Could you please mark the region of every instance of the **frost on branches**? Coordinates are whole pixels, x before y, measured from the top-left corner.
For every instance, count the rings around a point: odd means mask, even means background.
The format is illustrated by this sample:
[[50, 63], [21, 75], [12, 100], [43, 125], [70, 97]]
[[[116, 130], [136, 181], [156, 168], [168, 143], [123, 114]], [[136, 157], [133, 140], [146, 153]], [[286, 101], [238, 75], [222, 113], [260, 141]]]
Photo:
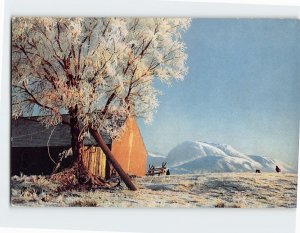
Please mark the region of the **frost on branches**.
[[[81, 137], [86, 135], [88, 127], [96, 128], [109, 134], [112, 138], [116, 138], [122, 130], [121, 120], [125, 120], [130, 116], [143, 117], [147, 123], [151, 121], [153, 112], [158, 106], [157, 96], [159, 92], [152, 85], [154, 77], [168, 84], [173, 79], [183, 79], [187, 71], [186, 64], [187, 57], [181, 35], [189, 27], [190, 19], [186, 18], [87, 18], [17, 17], [12, 19], [12, 117], [39, 115], [39, 120], [48, 127], [62, 123], [62, 113], [69, 113], [71, 118], [70, 126], [76, 129], [73, 137]], [[80, 131], [77, 123], [80, 122]]]

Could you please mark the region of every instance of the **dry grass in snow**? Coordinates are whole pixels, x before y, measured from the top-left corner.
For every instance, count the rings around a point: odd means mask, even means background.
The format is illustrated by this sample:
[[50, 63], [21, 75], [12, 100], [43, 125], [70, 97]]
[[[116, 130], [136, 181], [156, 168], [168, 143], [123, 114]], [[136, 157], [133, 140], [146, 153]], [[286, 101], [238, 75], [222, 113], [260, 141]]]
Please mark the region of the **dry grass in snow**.
[[297, 178], [297, 174], [271, 173], [263, 173], [259, 174], [251, 173], [207, 173], [209, 174], [189, 175], [175, 175], [167, 176], [135, 178], [134, 181], [140, 189], [135, 192], [129, 191], [125, 187], [113, 190], [77, 191], [73, 191], [57, 192], [59, 185], [54, 183], [50, 182], [48, 178], [41, 176], [33, 176], [11, 177], [11, 202], [12, 206], [32, 206], [36, 207], [51, 206], [64, 206], [81, 207], [86, 206], [101, 207], [186, 207], [241, 208], [250, 208], [281, 207], [296, 208]]

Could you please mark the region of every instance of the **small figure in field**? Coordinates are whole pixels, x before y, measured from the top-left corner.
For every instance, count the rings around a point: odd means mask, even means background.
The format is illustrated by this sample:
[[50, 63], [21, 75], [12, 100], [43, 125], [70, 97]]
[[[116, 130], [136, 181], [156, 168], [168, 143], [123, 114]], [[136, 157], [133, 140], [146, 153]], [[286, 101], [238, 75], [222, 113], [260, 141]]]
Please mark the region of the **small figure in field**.
[[275, 169], [277, 173], [281, 172], [281, 170], [276, 164], [276, 168]]
[[260, 173], [262, 172], [258, 169], [256, 169], [256, 173]]

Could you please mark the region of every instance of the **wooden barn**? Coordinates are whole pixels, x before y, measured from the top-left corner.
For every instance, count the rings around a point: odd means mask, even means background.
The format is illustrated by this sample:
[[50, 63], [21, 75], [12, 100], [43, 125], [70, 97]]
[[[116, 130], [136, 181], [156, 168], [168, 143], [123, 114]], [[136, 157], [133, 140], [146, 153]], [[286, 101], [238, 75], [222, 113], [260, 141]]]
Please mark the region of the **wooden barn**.
[[[61, 124], [54, 127], [46, 128], [40, 123], [36, 121], [34, 118], [22, 118], [16, 120], [12, 120], [11, 125], [11, 175], [18, 175], [22, 174], [31, 175], [47, 175], [51, 174], [56, 165], [59, 160], [59, 154], [71, 147], [71, 138], [69, 126]], [[115, 157], [122, 167], [129, 175], [144, 176], [146, 171], [146, 161], [147, 153], [135, 118], [129, 118], [125, 123], [127, 128], [118, 140], [111, 140], [108, 135], [102, 134], [103, 138]], [[97, 144], [93, 139], [87, 139], [84, 141], [83, 156], [83, 161], [85, 166], [94, 174], [108, 179], [114, 171], [105, 155]]]

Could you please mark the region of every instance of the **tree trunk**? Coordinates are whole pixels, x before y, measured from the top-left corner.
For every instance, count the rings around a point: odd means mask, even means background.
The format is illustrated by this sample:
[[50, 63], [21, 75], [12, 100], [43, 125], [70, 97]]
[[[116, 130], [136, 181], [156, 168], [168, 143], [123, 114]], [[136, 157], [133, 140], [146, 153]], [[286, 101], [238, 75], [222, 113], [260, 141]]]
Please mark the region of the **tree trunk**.
[[80, 126], [77, 114], [78, 111], [76, 106], [76, 108], [69, 109], [70, 116], [71, 136], [71, 143], [73, 155], [72, 157], [72, 161], [69, 168], [64, 170], [60, 173], [53, 174], [51, 178], [62, 183], [65, 189], [79, 188], [83, 190], [100, 187], [109, 187], [108, 183], [105, 182], [102, 178], [95, 175], [90, 172], [84, 165], [82, 157], [83, 155], [83, 141], [80, 137]]
[[83, 146], [83, 142], [79, 139], [80, 133], [80, 128], [78, 119], [77, 114], [77, 106], [75, 109], [71, 109], [70, 112], [70, 116], [71, 134], [71, 144], [73, 155], [73, 163], [76, 162], [80, 164], [81, 160], [81, 150]]
[[71, 108], [73, 109], [69, 109], [70, 120], [71, 121], [67, 122], [70, 127], [71, 140], [72, 156], [65, 158], [61, 158], [57, 165], [53, 170], [52, 174], [55, 174], [64, 170], [75, 166], [81, 169], [83, 169], [82, 156], [81, 154], [83, 146], [83, 142], [79, 139], [80, 133], [80, 127], [77, 115], [77, 108]]
[[109, 160], [107, 158], [106, 163], [105, 167], [106, 165], [105, 174], [105, 179], [108, 180], [111, 178], [111, 165]]
[[90, 132], [105, 154], [107, 158], [118, 173], [126, 185], [130, 190], [135, 191], [137, 190], [136, 186], [134, 185], [129, 176], [128, 176], [114, 157], [114, 156], [104, 141], [101, 135], [95, 130], [91, 128], [89, 128]]

